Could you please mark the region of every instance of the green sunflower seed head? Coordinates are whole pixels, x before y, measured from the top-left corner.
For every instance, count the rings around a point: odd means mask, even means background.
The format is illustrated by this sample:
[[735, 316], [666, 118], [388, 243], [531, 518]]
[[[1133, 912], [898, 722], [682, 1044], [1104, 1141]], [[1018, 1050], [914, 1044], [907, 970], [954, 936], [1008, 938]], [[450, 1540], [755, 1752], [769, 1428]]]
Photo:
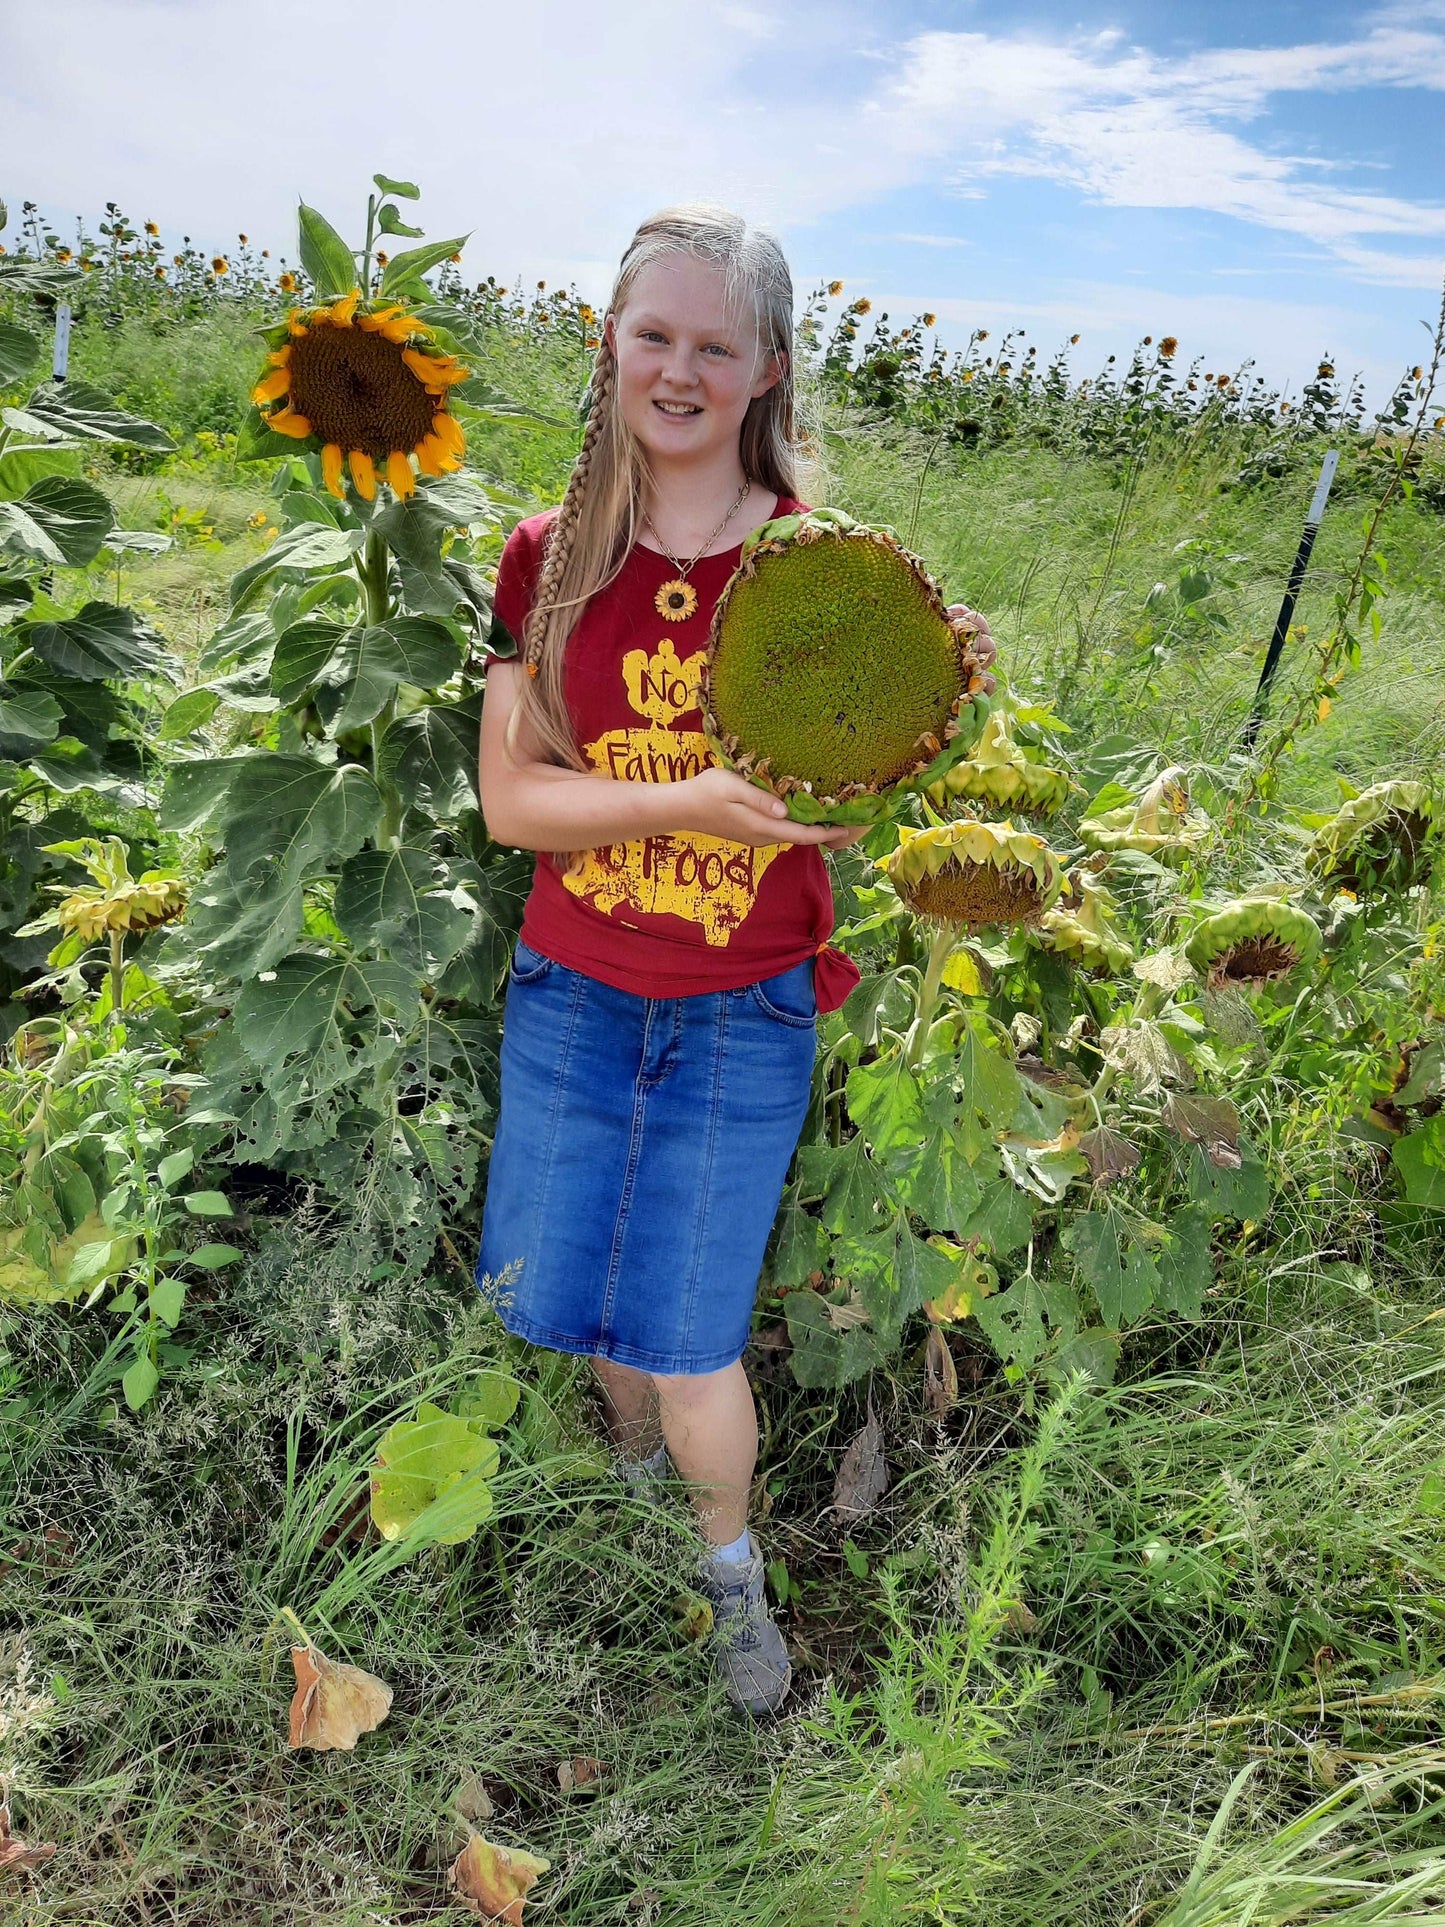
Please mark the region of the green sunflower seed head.
[[791, 814], [804, 821], [865, 822], [884, 815], [898, 792], [938, 778], [965, 753], [989, 712], [977, 658], [949, 621], [939, 585], [890, 531], [864, 527], [838, 512], [820, 510], [774, 520], [751, 536], [715, 610], [702, 688], [705, 730], [720, 761], [788, 800]]

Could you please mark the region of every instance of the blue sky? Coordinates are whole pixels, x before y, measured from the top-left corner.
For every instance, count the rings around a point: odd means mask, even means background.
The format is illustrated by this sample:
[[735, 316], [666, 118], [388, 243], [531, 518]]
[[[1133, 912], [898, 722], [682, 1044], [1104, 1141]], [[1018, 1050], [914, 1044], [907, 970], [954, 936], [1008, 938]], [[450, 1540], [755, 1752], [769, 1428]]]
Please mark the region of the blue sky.
[[1222, 369], [1253, 355], [1267, 379], [1299, 385], [1325, 350], [1381, 393], [1423, 352], [1445, 269], [1445, 0], [1378, 7], [1208, 0], [1208, 4], [943, 4], [943, 0], [537, 0], [412, 8], [370, 0], [50, 0], [47, 9], [9, 8], [0, 22], [0, 198], [38, 200], [53, 221], [116, 198], [132, 216], [222, 247], [239, 231], [290, 252], [295, 199], [302, 194], [351, 228], [373, 168], [421, 180], [429, 233], [473, 231], [465, 261], [476, 274], [574, 279], [597, 300], [637, 219], [668, 200], [724, 199], [781, 231], [800, 290], [835, 275], [896, 317], [931, 308], [946, 341], [1021, 324], [1044, 353], [1076, 331], [1081, 372], [1151, 331]]

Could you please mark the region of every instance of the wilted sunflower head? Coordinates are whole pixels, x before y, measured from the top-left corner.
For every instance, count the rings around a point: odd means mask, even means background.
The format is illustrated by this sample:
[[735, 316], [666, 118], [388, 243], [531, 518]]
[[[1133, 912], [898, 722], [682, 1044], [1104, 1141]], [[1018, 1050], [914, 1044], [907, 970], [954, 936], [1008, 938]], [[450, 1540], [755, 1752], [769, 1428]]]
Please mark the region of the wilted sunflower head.
[[1053, 815], [1063, 806], [1071, 788], [1069, 776], [1043, 762], [1037, 751], [1019, 743], [1014, 735], [1012, 717], [1006, 708], [992, 709], [972, 750], [925, 793], [936, 808], [942, 810], [951, 799], [969, 799], [982, 806], [1034, 815]]
[[1348, 801], [1318, 832], [1306, 855], [1307, 866], [1318, 879], [1361, 896], [1412, 888], [1430, 880], [1442, 827], [1442, 816], [1428, 786], [1407, 778], [1375, 784]]
[[1007, 823], [960, 820], [920, 830], [901, 828], [899, 847], [878, 862], [910, 912], [940, 923], [985, 926], [1033, 923], [1062, 888], [1062, 866], [1042, 838]]
[[323, 307], [290, 311], [287, 342], [269, 356], [270, 369], [251, 391], [257, 405], [281, 404], [265, 417], [270, 428], [297, 439], [317, 438], [322, 446], [322, 474], [329, 491], [343, 498], [342, 466], [345, 460], [357, 492], [373, 500], [379, 471], [399, 497], [409, 496], [415, 488], [411, 457], [423, 474], [437, 476], [461, 466], [465, 445], [463, 432], [446, 407], [449, 387], [467, 378], [468, 369], [431, 345], [433, 332], [397, 303], [360, 308], [359, 289]]
[[1186, 771], [1180, 766], [1168, 766], [1140, 793], [1136, 801], [1087, 816], [1079, 824], [1079, 835], [1086, 847], [1102, 851], [1135, 850], [1167, 861], [1180, 859], [1206, 836], [1210, 827], [1208, 818], [1190, 808]]
[[1216, 990], [1230, 985], [1254, 989], [1287, 976], [1317, 956], [1322, 945], [1319, 928], [1307, 913], [1278, 897], [1256, 896], [1237, 899], [1197, 924], [1184, 949], [1189, 962], [1206, 975], [1208, 987]]
[[1118, 973], [1134, 961], [1134, 948], [1117, 920], [1117, 902], [1102, 880], [1087, 866], [1078, 866], [1068, 874], [1066, 891], [1055, 905], [1045, 912], [1039, 924], [1038, 941], [1047, 949], [1100, 976]]
[[76, 887], [60, 885], [50, 887], [61, 899], [53, 909], [19, 932], [27, 935], [55, 926], [88, 942], [101, 937], [141, 933], [180, 916], [185, 904], [185, 888], [177, 874], [150, 869], [137, 878], [131, 875], [126, 847], [120, 837], [85, 838], [43, 846], [50, 853], [64, 856], [86, 868], [94, 882]]

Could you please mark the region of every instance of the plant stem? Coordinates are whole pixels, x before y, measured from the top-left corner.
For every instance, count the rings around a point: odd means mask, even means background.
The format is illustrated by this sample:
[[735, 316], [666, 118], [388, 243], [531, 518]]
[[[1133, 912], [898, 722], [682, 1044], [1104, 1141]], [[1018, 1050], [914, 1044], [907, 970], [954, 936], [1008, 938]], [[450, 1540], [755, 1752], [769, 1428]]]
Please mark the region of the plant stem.
[[369, 298], [371, 291], [371, 264], [374, 235], [374, 225], [377, 206], [377, 196], [373, 194], [368, 196], [366, 231], [360, 282], [363, 295]]
[[957, 933], [950, 925], [942, 925], [932, 939], [905, 1061], [909, 1068], [914, 1068], [921, 1061], [934, 1011], [940, 992], [944, 966], [956, 943]]
[[124, 931], [112, 931], [109, 936], [110, 965], [109, 969], [112, 1003], [111, 1022], [120, 1021], [124, 991]]

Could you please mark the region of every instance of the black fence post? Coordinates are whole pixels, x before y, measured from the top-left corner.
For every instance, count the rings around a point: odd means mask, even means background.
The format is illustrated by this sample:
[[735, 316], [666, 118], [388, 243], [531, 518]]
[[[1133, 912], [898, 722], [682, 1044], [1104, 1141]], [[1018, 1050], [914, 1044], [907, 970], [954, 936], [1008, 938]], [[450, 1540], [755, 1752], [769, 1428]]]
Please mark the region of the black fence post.
[[1331, 449], [1325, 455], [1257, 688], [1254, 702], [1243, 733], [1242, 745], [1245, 750], [1253, 749], [1263, 719], [1270, 689], [1276, 673], [1312, 550], [1339, 461], [1339, 450]]

